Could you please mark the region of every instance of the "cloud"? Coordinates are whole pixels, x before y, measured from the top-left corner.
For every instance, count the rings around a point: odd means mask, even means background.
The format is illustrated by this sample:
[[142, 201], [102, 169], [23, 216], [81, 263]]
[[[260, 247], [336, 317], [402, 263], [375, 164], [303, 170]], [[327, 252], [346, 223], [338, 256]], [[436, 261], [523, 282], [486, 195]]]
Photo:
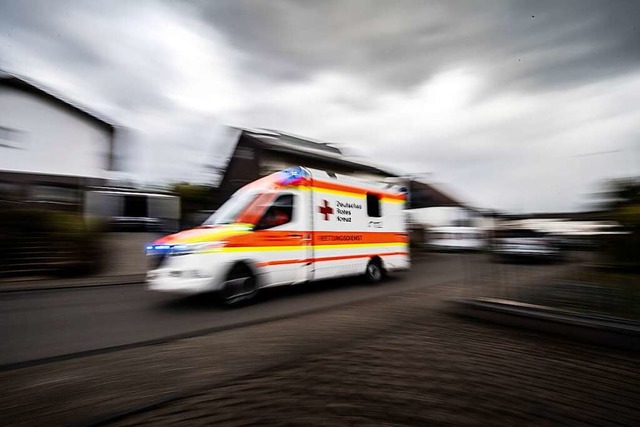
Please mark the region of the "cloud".
[[461, 1], [453, 2], [431, 1], [372, 1], [368, 0], [324, 1], [275, 0], [270, 2], [222, 0], [217, 2], [194, 1], [201, 16], [224, 34], [230, 45], [246, 53], [251, 65], [259, 68], [267, 78], [287, 81], [304, 78], [319, 71], [330, 71], [355, 75], [379, 85], [400, 89], [411, 89], [431, 75], [470, 62], [488, 68], [503, 86], [575, 85], [578, 80], [589, 80], [633, 70], [639, 58], [640, 48], [636, 42], [640, 33], [636, 21], [640, 5], [632, 1], [620, 1], [615, 6], [601, 1], [541, 1], [533, 3], [524, 1]]
[[[316, 1], [294, 0], [246, 1], [59, 1], [0, 2], [0, 64], [24, 73], [108, 115], [135, 131], [140, 161], [136, 163], [137, 171], [148, 179], [203, 179], [197, 153], [208, 153], [214, 163], [222, 161], [232, 139], [219, 124], [275, 128], [333, 142], [380, 165], [404, 173], [432, 173], [432, 179], [445, 181], [474, 205], [506, 209], [559, 210], [580, 208], [596, 180], [609, 176], [638, 173], [637, 129], [640, 87], [637, 2], [567, 1], [510, 1]], [[586, 156], [582, 154], [608, 151], [614, 153]]]
[[[199, 141], [201, 150], [207, 151], [216, 137], [223, 143], [229, 140], [219, 132], [215, 114], [238, 107], [247, 100], [235, 84], [242, 71], [234, 68], [235, 54], [218, 37], [216, 31], [181, 8], [157, 2], [62, 2], [33, 1], [2, 3], [0, 12], [0, 51], [1, 65], [37, 80], [56, 91], [109, 117], [116, 123], [132, 130], [127, 137], [127, 144], [136, 144], [127, 152], [135, 154], [135, 159], [127, 163], [147, 180], [169, 180], [192, 179], [200, 174], [193, 171], [194, 144]], [[219, 156], [214, 155], [212, 160], [220, 162]]]
[[112, 104], [103, 106], [122, 118], [126, 123], [132, 112], [173, 108], [215, 113], [215, 107], [232, 108], [241, 101], [241, 93], [234, 87], [236, 75], [241, 71], [234, 68], [235, 53], [223, 43], [215, 30], [192, 16], [183, 8], [164, 3], [146, 1], [128, 2], [76, 2], [64, 1], [52, 3], [48, 1], [8, 2], [2, 5], [1, 33], [3, 65], [29, 72], [32, 76], [83, 98], [87, 97], [92, 104]]
[[[359, 147], [358, 152], [375, 162], [400, 173], [413, 174], [433, 173], [431, 178], [454, 183], [472, 204], [513, 209], [545, 210], [578, 208], [598, 181], [608, 176], [628, 175], [637, 172], [636, 124], [640, 118], [640, 73], [570, 89], [539, 92], [515, 91], [477, 99], [477, 94], [483, 92], [485, 79], [472, 69], [460, 69], [441, 73], [425, 81], [410, 94], [377, 92], [376, 88], [340, 75], [323, 75], [306, 82], [281, 85], [274, 95], [260, 94], [260, 100], [246, 116], [250, 122], [265, 127], [283, 127], [298, 133], [307, 133], [344, 146]], [[581, 155], [619, 149], [622, 154], [602, 155], [586, 158]], [[370, 100], [367, 108], [357, 107], [364, 100]]]

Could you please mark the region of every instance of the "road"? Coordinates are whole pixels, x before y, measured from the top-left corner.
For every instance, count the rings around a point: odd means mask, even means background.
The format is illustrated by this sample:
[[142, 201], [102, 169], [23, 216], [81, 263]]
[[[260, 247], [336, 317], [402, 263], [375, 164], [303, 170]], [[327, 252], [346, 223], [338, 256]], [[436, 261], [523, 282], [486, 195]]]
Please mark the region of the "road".
[[[377, 296], [388, 295], [421, 287], [468, 281], [470, 276], [494, 267], [483, 255], [427, 254], [415, 259], [411, 272], [398, 274], [382, 284], [370, 286], [357, 279], [330, 281], [273, 290], [264, 294], [256, 304], [236, 309], [227, 309], [217, 305], [209, 298], [180, 296], [147, 292], [143, 284], [0, 294], [0, 340], [2, 347], [0, 366], [131, 344], [208, 329], [223, 328], [324, 308]], [[549, 269], [551, 266], [510, 266], [511, 269]]]

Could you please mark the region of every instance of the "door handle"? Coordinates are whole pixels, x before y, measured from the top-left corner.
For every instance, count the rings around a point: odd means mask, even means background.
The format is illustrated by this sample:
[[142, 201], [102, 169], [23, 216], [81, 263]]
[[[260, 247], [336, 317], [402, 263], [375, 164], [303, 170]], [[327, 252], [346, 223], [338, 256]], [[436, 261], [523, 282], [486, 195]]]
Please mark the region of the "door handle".
[[290, 234], [289, 233], [289, 237], [297, 237], [302, 238], [303, 236], [302, 234], [294, 233]]

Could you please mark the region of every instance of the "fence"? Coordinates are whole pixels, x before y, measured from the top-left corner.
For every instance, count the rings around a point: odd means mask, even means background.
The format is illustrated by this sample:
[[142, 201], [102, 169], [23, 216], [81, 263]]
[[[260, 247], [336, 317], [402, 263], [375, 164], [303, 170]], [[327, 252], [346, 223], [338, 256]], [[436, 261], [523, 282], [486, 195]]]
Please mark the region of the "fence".
[[640, 320], [640, 278], [638, 274], [620, 272], [600, 263], [600, 255], [594, 251], [572, 251], [562, 260], [522, 260], [507, 262], [496, 259], [489, 254], [480, 254], [473, 256], [467, 256], [461, 259], [464, 276], [463, 285], [459, 287], [457, 296], [466, 299], [481, 299], [502, 300], [594, 315], [619, 317], [629, 319]]

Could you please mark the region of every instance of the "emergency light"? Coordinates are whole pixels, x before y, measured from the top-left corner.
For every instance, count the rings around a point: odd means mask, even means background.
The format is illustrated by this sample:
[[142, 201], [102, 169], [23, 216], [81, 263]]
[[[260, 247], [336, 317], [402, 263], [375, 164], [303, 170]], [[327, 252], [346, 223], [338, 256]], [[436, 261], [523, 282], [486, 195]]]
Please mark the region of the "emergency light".
[[296, 185], [302, 183], [310, 177], [309, 173], [301, 167], [294, 167], [283, 170], [279, 173], [280, 177], [279, 182], [283, 185]]

